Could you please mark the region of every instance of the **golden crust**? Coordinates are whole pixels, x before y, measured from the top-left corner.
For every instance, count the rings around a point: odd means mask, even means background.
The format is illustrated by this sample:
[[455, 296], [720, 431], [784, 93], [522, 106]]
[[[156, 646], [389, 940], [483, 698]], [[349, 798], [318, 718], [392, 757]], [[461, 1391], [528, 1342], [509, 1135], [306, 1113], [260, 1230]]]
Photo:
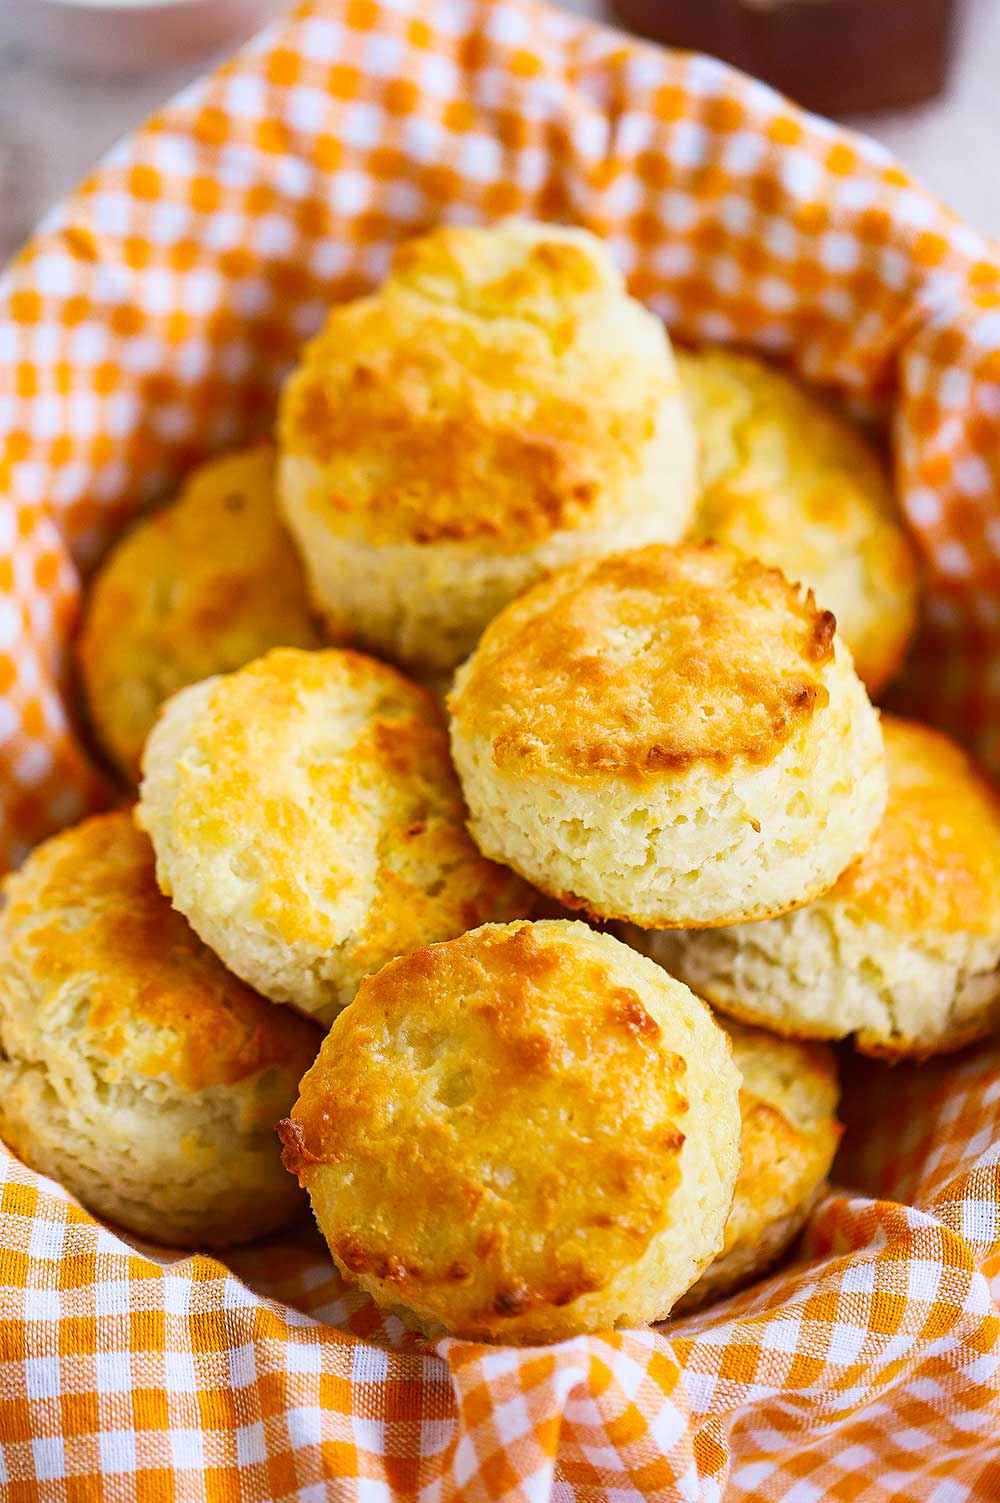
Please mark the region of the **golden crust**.
[[994, 1030], [1000, 1011], [1000, 793], [951, 740], [928, 727], [885, 715], [882, 723], [889, 801], [861, 854], [815, 902], [778, 920], [672, 935], [647, 929], [629, 939], [729, 1015], [795, 1038], [852, 1038], [857, 1050], [888, 1060], [917, 1059], [957, 1050]]
[[315, 1026], [286, 1009], [277, 1008], [229, 973], [158, 891], [154, 875], [152, 848], [126, 810], [94, 816], [38, 846], [22, 869], [5, 881], [6, 903], [0, 924], [5, 976], [15, 975], [34, 1000], [34, 1027], [61, 1030], [68, 998], [83, 997], [86, 1005], [85, 1032], [89, 1041], [80, 1053], [97, 1055], [129, 1074], [169, 1080], [183, 1092], [196, 1092], [236, 1083], [270, 1070], [281, 1071], [291, 1084], [314, 1059], [320, 1036]]
[[231, 671], [277, 645], [313, 647], [319, 640], [310, 618], [301, 567], [277, 516], [274, 492], [274, 457], [271, 445], [261, 444], [204, 464], [189, 476], [176, 502], [142, 521], [116, 546], [94, 580], [77, 646], [93, 728], [119, 767], [131, 780], [137, 777], [142, 747], [161, 702], [179, 688], [215, 673]]
[[[522, 888], [506, 869], [482, 859], [465, 831], [462, 798], [451, 767], [444, 721], [435, 697], [387, 665], [347, 649], [308, 653], [278, 649], [221, 682], [194, 737], [195, 752], [212, 766], [209, 780], [177, 814], [197, 822], [199, 846], [228, 849], [235, 830], [254, 829], [266, 851], [266, 877], [259, 883], [255, 915], [289, 942], [304, 941], [320, 946], [337, 945], [346, 937], [337, 917], [338, 902], [358, 886], [359, 876], [344, 830], [370, 820], [370, 800], [379, 793], [391, 803], [377, 833], [379, 860], [376, 888], [361, 935], [362, 947], [378, 958], [419, 946], [440, 925], [457, 928], [476, 922], [507, 891]], [[372, 707], [346, 751], [325, 761], [316, 759], [303, 771], [313, 803], [300, 802], [285, 780], [312, 719], [317, 699], [324, 699], [350, 717], [353, 692], [371, 693]], [[406, 874], [433, 870], [429, 891]], [[302, 902], [303, 889], [319, 894], [320, 902]]]
[[693, 534], [715, 538], [781, 569], [789, 578], [805, 582], [837, 617], [838, 631], [851, 650], [858, 673], [874, 695], [888, 682], [903, 656], [916, 623], [918, 572], [915, 553], [898, 516], [885, 466], [874, 447], [851, 422], [797, 382], [751, 356], [711, 349], [677, 353], [678, 368], [700, 443], [702, 458], [702, 492]]
[[479, 542], [498, 552], [519, 552], [564, 529], [595, 527], [643, 472], [664, 403], [677, 398], [678, 386], [664, 339], [645, 336], [638, 350], [629, 335], [635, 318], [648, 318], [627, 298], [619, 275], [596, 240], [577, 231], [507, 224], [491, 230], [447, 227], [400, 247], [387, 280], [376, 294], [335, 308], [286, 387], [280, 418], [280, 441], [285, 453], [308, 456], [323, 466], [323, 488], [311, 501], [332, 531], [376, 543]]
[[611, 774], [636, 781], [674, 776], [698, 762], [726, 770], [737, 763], [768, 764], [802, 724], [829, 700], [822, 672], [833, 659], [834, 618], [778, 572], [710, 542], [675, 547], [656, 545], [562, 569], [508, 606], [487, 629], [449, 706], [459, 728], [478, 727], [490, 737], [495, 765], [586, 780]]
[[525, 222], [509, 221], [498, 231], [465, 226], [442, 226], [400, 244], [393, 253], [391, 278], [428, 298], [443, 302], [458, 302], [471, 313], [488, 318], [506, 318], [515, 310], [520, 317], [555, 326], [573, 309], [584, 308], [593, 297], [622, 293], [622, 279], [598, 241], [589, 236]]
[[386, 1303], [401, 1302], [465, 1335], [514, 1340], [573, 1327], [572, 1302], [601, 1293], [642, 1257], [663, 1227], [679, 1180], [690, 1105], [704, 1088], [680, 1055], [666, 1046], [653, 1002], [630, 983], [650, 980], [646, 973], [623, 970], [622, 946], [577, 924], [549, 922], [488, 927], [394, 962], [362, 984], [354, 1003], [336, 1020], [288, 1121], [279, 1125], [287, 1166], [310, 1191], [318, 1220], [338, 1264]]
[[826, 899], [906, 935], [926, 931], [992, 936], [1000, 932], [1000, 792], [952, 740], [924, 725], [883, 714], [883, 728], [889, 783], [889, 800], [884, 818], [867, 852], [844, 873]]
[[530, 911], [532, 892], [510, 871], [483, 858], [465, 828], [465, 808], [451, 762], [442, 711], [434, 696], [387, 665], [353, 651], [277, 649], [235, 673], [185, 692], [205, 694], [191, 721], [174, 730], [174, 700], [149, 743], [138, 818], [154, 839], [161, 885], [231, 967], [270, 996], [321, 1014], [350, 1000], [359, 979], [395, 955], [461, 932], [488, 918], [509, 918]]

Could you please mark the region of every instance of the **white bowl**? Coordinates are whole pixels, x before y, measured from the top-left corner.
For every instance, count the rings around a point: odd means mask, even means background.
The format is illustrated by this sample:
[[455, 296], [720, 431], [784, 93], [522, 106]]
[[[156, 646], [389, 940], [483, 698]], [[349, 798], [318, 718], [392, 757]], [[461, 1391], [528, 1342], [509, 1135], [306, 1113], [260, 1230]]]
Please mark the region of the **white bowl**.
[[248, 37], [280, 8], [280, 0], [16, 0], [15, 9], [25, 36], [31, 45], [68, 67], [89, 72], [141, 73], [200, 57]]

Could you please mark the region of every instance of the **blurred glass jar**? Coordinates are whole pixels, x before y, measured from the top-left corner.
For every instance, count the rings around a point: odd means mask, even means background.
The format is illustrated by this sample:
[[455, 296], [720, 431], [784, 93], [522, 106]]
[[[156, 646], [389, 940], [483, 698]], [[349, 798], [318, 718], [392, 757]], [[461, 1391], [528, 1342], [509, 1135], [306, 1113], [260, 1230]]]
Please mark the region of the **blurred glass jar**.
[[15, 0], [12, 7], [27, 41], [38, 51], [59, 61], [64, 66], [89, 72], [142, 73], [200, 57], [245, 39], [282, 8], [279, 0]]
[[940, 92], [946, 80], [960, 0], [611, 0], [621, 20], [637, 33], [676, 46], [710, 53], [766, 81], [810, 109], [837, 115], [914, 103]]

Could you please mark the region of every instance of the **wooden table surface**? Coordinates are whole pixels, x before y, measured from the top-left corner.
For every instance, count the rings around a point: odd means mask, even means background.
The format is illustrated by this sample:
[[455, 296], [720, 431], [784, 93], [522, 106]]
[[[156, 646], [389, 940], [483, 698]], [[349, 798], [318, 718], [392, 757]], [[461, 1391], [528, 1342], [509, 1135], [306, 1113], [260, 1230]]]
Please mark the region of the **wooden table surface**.
[[[0, 263], [21, 243], [44, 210], [72, 187], [114, 141], [137, 124], [212, 61], [125, 78], [71, 78], [28, 50], [19, 36], [16, 9], [8, 0], [0, 0]], [[978, 228], [1000, 237], [1000, 0], [967, 0], [965, 24], [949, 96], [919, 109], [851, 121], [885, 142], [910, 170]], [[565, 0], [571, 8], [593, 16], [606, 14], [602, 0]]]

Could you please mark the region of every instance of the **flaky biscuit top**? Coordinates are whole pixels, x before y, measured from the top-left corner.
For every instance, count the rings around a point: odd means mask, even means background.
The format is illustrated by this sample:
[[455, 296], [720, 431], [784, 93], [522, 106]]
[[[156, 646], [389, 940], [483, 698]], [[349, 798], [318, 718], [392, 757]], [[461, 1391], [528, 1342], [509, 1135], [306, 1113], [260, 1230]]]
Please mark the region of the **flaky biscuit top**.
[[[166, 1080], [187, 1093], [233, 1084], [270, 1070], [285, 1072], [293, 1081], [313, 1060], [321, 1037], [316, 1027], [287, 1009], [276, 1007], [233, 976], [172, 908], [156, 886], [152, 848], [126, 810], [94, 816], [43, 843], [5, 883], [6, 904], [0, 922], [5, 1024], [16, 1031], [17, 1053], [25, 1059], [61, 1040], [82, 1055], [102, 1060], [105, 1079], [131, 1073]], [[81, 1026], [87, 1041], [72, 1042], [72, 1031]]]
[[890, 795], [885, 815], [868, 851], [844, 873], [824, 901], [876, 920], [901, 933], [919, 936], [923, 930], [990, 935], [1000, 934], [1000, 793], [964, 752], [947, 737], [923, 725], [886, 715], [882, 716]]
[[679, 399], [679, 385], [663, 326], [626, 294], [620, 275], [597, 240], [579, 231], [510, 223], [492, 230], [446, 227], [398, 248], [388, 279], [375, 294], [335, 308], [285, 389], [278, 432], [285, 456], [306, 456], [321, 467], [322, 483], [308, 499], [335, 532], [376, 543], [467, 543], [515, 553], [565, 529], [597, 527], [614, 516], [634, 481], [642, 479], [665, 402]]
[[368, 951], [376, 958], [427, 942], [427, 932], [477, 923], [495, 905], [505, 916], [527, 890], [510, 872], [482, 858], [464, 828], [465, 810], [451, 762], [441, 709], [433, 696], [384, 663], [350, 650], [303, 651], [278, 649], [217, 682], [185, 735], [185, 748], [177, 767], [177, 791], [170, 812], [140, 806], [140, 815], [155, 831], [165, 820], [173, 848], [200, 870], [211, 897], [220, 863], [232, 866], [252, 898], [252, 919], [286, 943], [325, 948], [353, 941], [360, 964]]
[[829, 698], [823, 672], [833, 661], [834, 618], [779, 573], [712, 543], [675, 547], [656, 545], [559, 570], [507, 607], [488, 628], [457, 682], [449, 703], [459, 733], [488, 734], [495, 764], [526, 775], [552, 773], [578, 781], [598, 781], [609, 776], [639, 781], [674, 778], [698, 763], [724, 770], [740, 763], [766, 765]]
[[858, 672], [874, 694], [894, 672], [915, 626], [918, 586], [917, 558], [897, 510], [886, 463], [867, 435], [818, 393], [752, 356], [725, 349], [706, 348], [695, 352], [677, 351], [678, 370], [699, 441], [701, 489], [693, 530], [697, 537], [713, 537], [777, 568], [814, 589], [819, 603], [837, 614], [839, 634], [851, 649]]
[[274, 451], [270, 444], [261, 444], [209, 461], [190, 473], [176, 501], [137, 523], [111, 553], [94, 580], [78, 647], [92, 717], [100, 737], [125, 771], [137, 776], [141, 750], [160, 703], [174, 691], [213, 673], [233, 670], [275, 645], [311, 647], [320, 640], [310, 617], [300, 563], [278, 517], [274, 487]]
[[286, 1165], [313, 1193], [314, 1208], [335, 1256], [349, 1272], [394, 1284], [402, 1301], [464, 1310], [463, 1319], [487, 1332], [540, 1306], [563, 1307], [582, 1295], [600, 1290], [640, 1257], [663, 1224], [679, 1177], [689, 1089], [698, 1089], [684, 1058], [665, 1047], [653, 1005], [639, 994], [649, 979], [627, 956], [610, 966], [596, 937], [577, 924], [547, 922], [488, 927], [394, 962], [363, 983], [354, 1004], [336, 1020], [321, 1056], [305, 1078], [290, 1121], [281, 1125]]

